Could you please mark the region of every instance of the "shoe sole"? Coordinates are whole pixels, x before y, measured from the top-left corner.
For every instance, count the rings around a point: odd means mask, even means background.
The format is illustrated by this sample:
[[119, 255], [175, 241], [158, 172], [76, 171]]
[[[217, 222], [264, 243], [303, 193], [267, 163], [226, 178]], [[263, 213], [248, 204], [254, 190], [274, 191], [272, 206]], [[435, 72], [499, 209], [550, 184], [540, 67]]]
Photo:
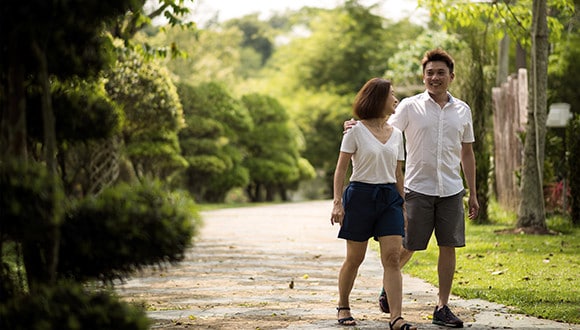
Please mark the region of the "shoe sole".
[[459, 324], [446, 323], [442, 321], [439, 321], [433, 320], [432, 323], [437, 325], [449, 327], [454, 328], [463, 328], [463, 323]]

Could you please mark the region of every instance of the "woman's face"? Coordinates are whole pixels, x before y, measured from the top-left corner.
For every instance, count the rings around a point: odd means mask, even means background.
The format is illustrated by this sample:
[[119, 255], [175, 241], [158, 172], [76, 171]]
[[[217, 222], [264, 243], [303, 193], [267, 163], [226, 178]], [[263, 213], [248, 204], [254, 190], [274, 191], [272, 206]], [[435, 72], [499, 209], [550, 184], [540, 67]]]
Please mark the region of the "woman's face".
[[385, 111], [387, 116], [395, 113], [395, 109], [399, 101], [396, 97], [394, 91], [393, 87], [391, 86], [388, 94], [387, 99], [385, 106]]

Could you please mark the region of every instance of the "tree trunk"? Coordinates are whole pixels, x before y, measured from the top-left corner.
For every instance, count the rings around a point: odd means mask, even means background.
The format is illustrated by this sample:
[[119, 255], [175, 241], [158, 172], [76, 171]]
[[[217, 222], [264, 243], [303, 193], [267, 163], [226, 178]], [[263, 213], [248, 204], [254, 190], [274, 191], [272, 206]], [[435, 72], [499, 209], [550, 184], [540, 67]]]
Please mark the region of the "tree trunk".
[[528, 121], [525, 141], [522, 180], [522, 200], [519, 207], [517, 227], [530, 227], [546, 229], [545, 213], [543, 189], [543, 169], [545, 145], [547, 102], [546, 94], [547, 86], [548, 33], [546, 13], [547, 9], [546, 0], [533, 0], [532, 48], [531, 54], [532, 58], [530, 84], [530, 101], [528, 109]]
[[[41, 102], [44, 137], [45, 163], [48, 170], [52, 188], [47, 194], [51, 194], [52, 204], [51, 210], [47, 212], [48, 219], [42, 219], [48, 223], [48, 232], [44, 235], [44, 240], [39, 242], [23, 242], [24, 246], [23, 250], [29, 284], [29, 286], [33, 291], [38, 283], [43, 283], [47, 284], [52, 283], [56, 280], [56, 272], [58, 260], [60, 233], [59, 222], [60, 224], [60, 209], [62, 201], [58, 200], [58, 196], [57, 192], [60, 188], [57, 174], [55, 121], [54, 114], [52, 107], [50, 86], [46, 53], [40, 46], [34, 43], [33, 47], [40, 65], [38, 80], [42, 90], [42, 102]], [[35, 265], [30, 263], [41, 263]]]
[[524, 48], [519, 41], [516, 44], [516, 68], [518, 69], [527, 68], [527, 62], [526, 58], [527, 58], [526, 52]]
[[499, 44], [498, 59], [498, 67], [496, 79], [496, 86], [501, 86], [507, 80], [509, 69], [509, 50], [510, 40], [509, 36], [506, 32]]

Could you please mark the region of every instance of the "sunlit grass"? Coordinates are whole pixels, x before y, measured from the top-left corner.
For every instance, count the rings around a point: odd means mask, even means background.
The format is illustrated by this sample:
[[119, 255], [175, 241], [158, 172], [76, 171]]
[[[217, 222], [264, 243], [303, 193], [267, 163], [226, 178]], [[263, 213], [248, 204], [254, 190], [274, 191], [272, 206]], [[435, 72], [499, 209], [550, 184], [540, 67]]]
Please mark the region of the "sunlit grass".
[[[453, 294], [469, 299], [478, 298], [503, 304], [514, 308], [518, 312], [542, 318], [573, 323], [580, 323], [580, 281], [577, 277], [580, 273], [580, 228], [574, 228], [565, 217], [558, 216], [547, 219], [548, 227], [559, 234], [551, 235], [498, 234], [497, 231], [515, 227], [516, 215], [504, 211], [498, 212], [497, 204], [490, 207], [490, 217], [494, 221], [494, 225], [475, 225], [468, 222], [466, 230], [467, 247], [457, 249], [457, 264], [453, 290]], [[436, 266], [438, 253], [435, 240], [432, 238], [427, 251], [417, 252], [403, 270], [404, 272], [423, 279], [433, 284], [437, 284]]]

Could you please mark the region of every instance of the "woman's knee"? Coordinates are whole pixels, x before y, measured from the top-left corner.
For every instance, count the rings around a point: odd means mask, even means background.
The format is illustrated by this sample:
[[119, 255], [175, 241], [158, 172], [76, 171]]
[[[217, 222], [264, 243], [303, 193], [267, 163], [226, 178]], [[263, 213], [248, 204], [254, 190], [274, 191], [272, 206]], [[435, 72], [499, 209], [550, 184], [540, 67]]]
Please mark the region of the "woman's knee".
[[360, 257], [361, 256], [349, 256], [345, 259], [344, 264], [347, 267], [353, 268], [357, 268], [361, 265], [364, 260], [364, 256]]
[[399, 267], [400, 259], [400, 250], [389, 250], [381, 256], [381, 260], [384, 267]]

